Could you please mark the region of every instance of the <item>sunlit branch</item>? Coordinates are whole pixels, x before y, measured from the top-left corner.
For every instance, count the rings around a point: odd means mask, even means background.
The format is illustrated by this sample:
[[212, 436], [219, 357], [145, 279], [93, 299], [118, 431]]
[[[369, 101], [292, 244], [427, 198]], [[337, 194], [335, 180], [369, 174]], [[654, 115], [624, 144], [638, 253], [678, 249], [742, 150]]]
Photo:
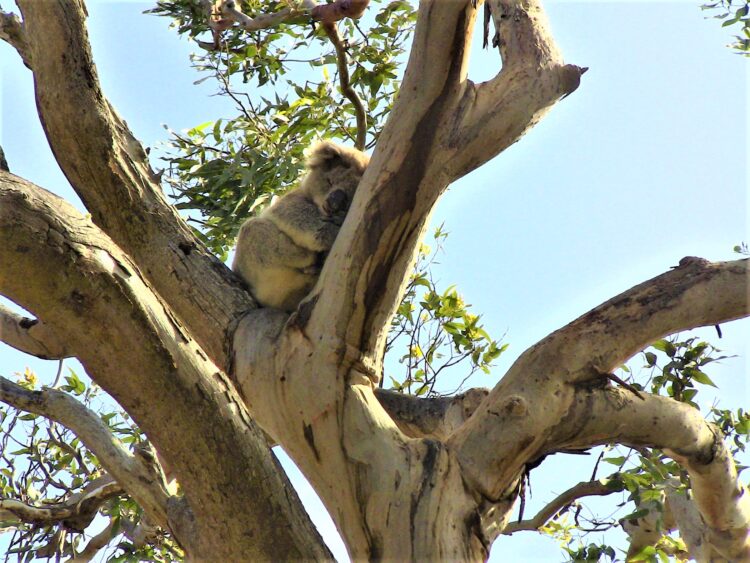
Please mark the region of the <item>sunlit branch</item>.
[[31, 56], [29, 46], [27, 41], [23, 23], [17, 15], [11, 12], [4, 12], [0, 11], [0, 39], [6, 42], [16, 49], [26, 67], [31, 68]]
[[[338, 0], [325, 4], [319, 4], [314, 0], [303, 0], [296, 6], [291, 6], [272, 13], [262, 14], [251, 17], [243, 13], [235, 0], [219, 0], [215, 3], [208, 0], [202, 0], [202, 4], [215, 40], [212, 49], [218, 49], [217, 33], [227, 29], [236, 23], [246, 31], [251, 32], [278, 26], [283, 23], [304, 18], [326, 24], [332, 24], [346, 18], [356, 19], [362, 16], [369, 4], [369, 0]], [[202, 42], [202, 46], [211, 46]]]
[[124, 493], [122, 486], [109, 476], [104, 476], [94, 481], [79, 495], [73, 495], [64, 502], [53, 504], [46, 503], [42, 506], [37, 506], [11, 499], [0, 499], [0, 520], [13, 520], [40, 525], [49, 525], [63, 522], [67, 528], [82, 531], [87, 528], [104, 502], [110, 498]]
[[1, 341], [22, 352], [44, 359], [63, 359], [72, 355], [49, 327], [37, 319], [32, 319], [16, 313], [0, 304], [0, 341]]

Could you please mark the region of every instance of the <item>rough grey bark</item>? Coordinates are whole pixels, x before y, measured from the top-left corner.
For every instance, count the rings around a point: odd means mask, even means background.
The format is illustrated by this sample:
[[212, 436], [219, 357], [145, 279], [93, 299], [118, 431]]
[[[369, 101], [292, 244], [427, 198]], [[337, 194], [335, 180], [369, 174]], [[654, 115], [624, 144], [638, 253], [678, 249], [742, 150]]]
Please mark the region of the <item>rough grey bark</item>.
[[[88, 373], [126, 409], [155, 446], [179, 482], [185, 494], [159, 502], [177, 539], [194, 558], [232, 560], [270, 560], [277, 558], [330, 557], [256, 425], [249, 418], [241, 400], [226, 376], [210, 360], [134, 263], [102, 231], [63, 200], [11, 174], [0, 172], [0, 287], [5, 294], [44, 320], [57, 335], [65, 334], [69, 350], [82, 362]], [[163, 522], [164, 516], [134, 487], [122, 481], [123, 488], [140, 501], [153, 522]], [[91, 448], [107, 466], [106, 453], [94, 444]], [[138, 484], [137, 473], [133, 472], [133, 483]], [[262, 526], [264, 533], [251, 533]], [[109, 468], [114, 477], [118, 468]]]

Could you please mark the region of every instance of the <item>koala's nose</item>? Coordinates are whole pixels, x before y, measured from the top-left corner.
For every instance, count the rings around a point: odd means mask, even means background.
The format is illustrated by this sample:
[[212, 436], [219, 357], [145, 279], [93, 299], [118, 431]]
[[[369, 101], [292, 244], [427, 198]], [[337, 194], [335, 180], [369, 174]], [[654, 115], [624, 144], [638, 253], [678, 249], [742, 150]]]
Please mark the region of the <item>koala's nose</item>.
[[342, 190], [333, 190], [328, 196], [325, 203], [326, 213], [333, 214], [346, 209], [348, 199], [346, 193]]

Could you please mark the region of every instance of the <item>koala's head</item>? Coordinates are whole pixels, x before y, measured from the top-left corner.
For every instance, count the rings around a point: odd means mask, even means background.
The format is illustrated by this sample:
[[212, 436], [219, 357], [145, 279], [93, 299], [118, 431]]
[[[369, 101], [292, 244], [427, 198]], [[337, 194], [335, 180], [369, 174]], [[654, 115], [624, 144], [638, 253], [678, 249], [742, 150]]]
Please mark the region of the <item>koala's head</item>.
[[307, 173], [301, 186], [324, 214], [331, 216], [342, 214], [347, 211], [356, 189], [369, 161], [369, 156], [355, 149], [342, 146], [329, 141], [321, 141], [312, 146], [306, 153], [306, 163]]

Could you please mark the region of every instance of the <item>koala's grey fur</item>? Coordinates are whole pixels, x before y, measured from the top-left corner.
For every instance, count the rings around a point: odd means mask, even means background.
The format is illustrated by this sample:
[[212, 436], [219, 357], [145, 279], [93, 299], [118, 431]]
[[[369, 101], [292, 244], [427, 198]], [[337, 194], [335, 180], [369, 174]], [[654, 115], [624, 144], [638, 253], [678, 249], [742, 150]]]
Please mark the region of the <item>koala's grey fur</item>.
[[259, 305], [293, 311], [314, 286], [328, 252], [332, 247], [360, 180], [369, 161], [369, 157], [360, 151], [338, 145], [329, 141], [321, 141], [308, 150], [306, 162], [307, 173], [298, 187], [288, 192], [257, 216], [247, 220], [241, 227], [232, 268], [245, 280]]

